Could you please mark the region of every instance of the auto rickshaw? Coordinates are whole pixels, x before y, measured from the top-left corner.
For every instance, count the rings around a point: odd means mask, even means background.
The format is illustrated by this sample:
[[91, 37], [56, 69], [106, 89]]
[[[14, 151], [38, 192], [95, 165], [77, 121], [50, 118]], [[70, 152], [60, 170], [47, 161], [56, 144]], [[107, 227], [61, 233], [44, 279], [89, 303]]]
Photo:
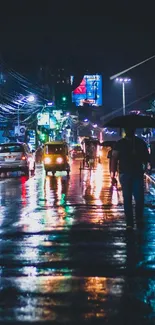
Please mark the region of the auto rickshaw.
[[68, 176], [69, 176], [70, 170], [69, 160], [68, 151], [68, 146], [66, 142], [62, 141], [51, 141], [53, 142], [49, 142], [45, 143], [44, 147], [43, 158], [44, 167], [46, 174], [47, 175], [50, 170], [54, 176], [57, 170], [58, 171], [66, 171]]
[[89, 160], [88, 162], [89, 158], [88, 159], [89, 155], [88, 153], [87, 155], [87, 153], [92, 145], [93, 149], [94, 147], [94, 156], [95, 160], [93, 164], [93, 165], [98, 162], [100, 162], [100, 143], [98, 139], [97, 138], [89, 137], [88, 138], [84, 138], [81, 144], [84, 152], [83, 168], [85, 165], [89, 166]]

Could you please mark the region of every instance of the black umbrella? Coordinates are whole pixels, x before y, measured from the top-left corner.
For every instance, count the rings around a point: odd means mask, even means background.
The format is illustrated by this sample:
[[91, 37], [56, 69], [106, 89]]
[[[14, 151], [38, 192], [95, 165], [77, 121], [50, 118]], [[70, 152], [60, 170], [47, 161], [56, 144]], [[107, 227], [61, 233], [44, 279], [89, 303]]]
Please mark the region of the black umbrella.
[[113, 127], [120, 128], [141, 128], [155, 128], [155, 118], [149, 117], [151, 116], [137, 115], [128, 115], [124, 116], [119, 116], [112, 119], [103, 126], [110, 127], [115, 128]]
[[103, 147], [111, 147], [111, 148], [115, 145], [116, 141], [104, 141], [102, 144]]

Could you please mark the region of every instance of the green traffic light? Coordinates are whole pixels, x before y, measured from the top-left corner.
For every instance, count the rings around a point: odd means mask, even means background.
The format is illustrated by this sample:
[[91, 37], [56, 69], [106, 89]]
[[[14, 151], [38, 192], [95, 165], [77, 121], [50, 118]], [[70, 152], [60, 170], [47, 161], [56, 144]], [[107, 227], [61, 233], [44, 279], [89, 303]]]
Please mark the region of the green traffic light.
[[67, 98], [64, 96], [63, 95], [62, 100], [65, 102]]
[[45, 140], [45, 134], [41, 134], [41, 139], [44, 140]]

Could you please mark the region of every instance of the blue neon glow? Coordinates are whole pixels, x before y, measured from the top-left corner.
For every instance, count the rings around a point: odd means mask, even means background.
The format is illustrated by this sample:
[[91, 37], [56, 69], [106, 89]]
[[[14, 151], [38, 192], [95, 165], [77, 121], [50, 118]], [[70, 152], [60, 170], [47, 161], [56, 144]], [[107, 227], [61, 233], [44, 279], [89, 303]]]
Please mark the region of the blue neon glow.
[[[73, 101], [76, 105], [77, 106], [84, 106], [82, 105], [87, 104], [90, 106], [102, 106], [102, 77], [103, 76], [95, 74], [97, 75], [84, 75], [84, 77], [81, 83], [72, 93], [72, 103]], [[74, 77], [72, 75], [71, 79], [71, 83], [73, 83], [73, 81]]]

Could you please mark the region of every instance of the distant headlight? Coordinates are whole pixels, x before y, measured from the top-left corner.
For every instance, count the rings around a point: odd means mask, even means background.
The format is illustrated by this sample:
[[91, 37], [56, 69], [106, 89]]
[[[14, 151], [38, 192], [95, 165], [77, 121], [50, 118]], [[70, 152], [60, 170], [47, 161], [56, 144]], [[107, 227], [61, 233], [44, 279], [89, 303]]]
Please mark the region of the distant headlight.
[[56, 160], [58, 164], [61, 164], [63, 161], [64, 160], [60, 157], [59, 156]]
[[46, 164], [50, 164], [51, 162], [51, 158], [47, 157], [44, 159], [44, 163]]

